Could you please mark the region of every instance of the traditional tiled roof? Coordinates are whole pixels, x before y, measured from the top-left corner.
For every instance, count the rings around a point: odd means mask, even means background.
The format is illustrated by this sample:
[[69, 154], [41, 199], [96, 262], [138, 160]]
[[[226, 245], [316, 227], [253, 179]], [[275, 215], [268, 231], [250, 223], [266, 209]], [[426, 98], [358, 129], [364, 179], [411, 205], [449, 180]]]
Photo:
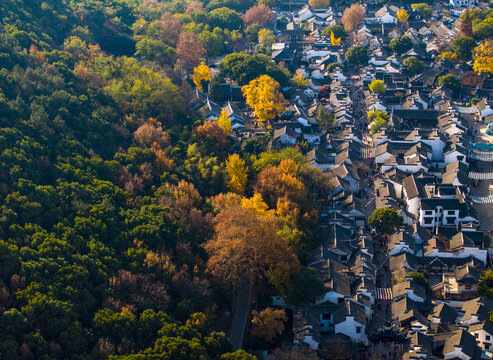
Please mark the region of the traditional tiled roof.
[[441, 322], [448, 323], [454, 323], [457, 317], [457, 311], [446, 303], [441, 303], [443, 304], [436, 305], [433, 309], [428, 316], [428, 318], [431, 322], [433, 318], [439, 318]]
[[455, 351], [457, 347], [461, 349], [462, 353], [466, 354], [470, 359], [479, 359], [478, 354], [478, 348], [475, 341], [475, 337], [464, 330], [459, 330], [455, 335], [450, 336], [446, 339], [442, 353], [445, 355], [451, 353]]

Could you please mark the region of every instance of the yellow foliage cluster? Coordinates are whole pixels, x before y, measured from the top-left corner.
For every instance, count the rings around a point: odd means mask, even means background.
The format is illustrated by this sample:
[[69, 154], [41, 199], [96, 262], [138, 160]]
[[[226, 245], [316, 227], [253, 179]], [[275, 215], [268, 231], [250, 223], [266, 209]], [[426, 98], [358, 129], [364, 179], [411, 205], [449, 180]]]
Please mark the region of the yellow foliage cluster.
[[244, 192], [248, 177], [247, 173], [249, 168], [245, 165], [245, 161], [237, 154], [231, 154], [226, 161], [226, 170], [229, 178], [228, 185], [229, 190], [237, 194], [242, 195]]
[[191, 315], [189, 319], [188, 319], [186, 323], [187, 325], [191, 325], [192, 327], [200, 329], [204, 327], [207, 321], [207, 317], [204, 313], [200, 312], [199, 312]]
[[310, 82], [310, 80], [308, 79], [302, 74], [301, 69], [298, 69], [295, 74], [293, 78], [293, 81], [297, 87], [303, 88], [307, 86]]
[[440, 54], [440, 56], [442, 59], [446, 59], [450, 61], [456, 61], [457, 59], [457, 54], [451, 51], [445, 51]]
[[284, 324], [287, 320], [287, 316], [284, 310], [279, 310], [271, 308], [268, 308], [259, 313], [255, 309], [252, 313], [252, 319], [251, 321], [254, 326], [252, 330], [252, 334], [268, 341], [272, 340], [283, 332], [284, 328]]
[[269, 206], [264, 202], [262, 197], [259, 193], [255, 193], [252, 198], [243, 198], [241, 201], [241, 206], [244, 208], [252, 210], [256, 215], [271, 215], [275, 212], [273, 210], [269, 210]]
[[156, 157], [156, 165], [158, 170], [161, 171], [167, 171], [172, 169], [175, 167], [175, 163], [173, 159], [169, 158], [164, 152], [164, 151], [157, 147], [153, 147]]
[[249, 82], [249, 84], [242, 87], [242, 91], [247, 103], [254, 111], [256, 117], [262, 122], [273, 120], [285, 110], [285, 105], [286, 101], [284, 97], [280, 92], [280, 84], [268, 75], [263, 75]]
[[202, 63], [198, 66], [194, 68], [193, 73], [192, 79], [197, 88], [197, 89], [202, 90], [202, 81], [210, 81], [211, 77], [211, 75], [209, 67], [202, 62], [200, 62]]
[[331, 45], [334, 46], [339, 46], [341, 41], [341, 38], [340, 37], [336, 39], [333, 31], [332, 30], [330, 38], [331, 42]]
[[474, 49], [474, 61], [473, 68], [475, 72], [482, 73], [493, 73], [493, 42], [490, 40], [486, 40], [479, 45], [479, 46]]
[[407, 10], [401, 9], [397, 14], [398, 19], [400, 23], [405, 23], [407, 22], [409, 18], [409, 14], [408, 14]]
[[222, 110], [221, 113], [222, 114], [218, 117], [216, 117], [216, 120], [218, 124], [223, 130], [226, 134], [228, 134], [232, 132], [232, 127], [230, 118], [224, 110]]

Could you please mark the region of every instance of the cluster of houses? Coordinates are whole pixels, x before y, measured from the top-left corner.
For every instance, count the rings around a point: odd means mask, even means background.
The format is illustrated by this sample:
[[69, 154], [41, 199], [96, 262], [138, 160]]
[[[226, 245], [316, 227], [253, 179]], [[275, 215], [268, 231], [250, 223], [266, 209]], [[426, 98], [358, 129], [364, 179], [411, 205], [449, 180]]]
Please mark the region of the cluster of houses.
[[[416, 11], [407, 8], [410, 16], [408, 26], [399, 25], [397, 14], [402, 6], [366, 4], [366, 17], [354, 33], [353, 43], [366, 47], [369, 61], [356, 73], [345, 61], [345, 46], [335, 46], [321, 33], [329, 26], [340, 23], [341, 13], [332, 9], [313, 9], [302, 0], [281, 0], [281, 5], [290, 10], [282, 15], [288, 20], [285, 28], [277, 32], [278, 43], [273, 45], [272, 60], [305, 76], [310, 82], [305, 88], [287, 87], [281, 90], [289, 103], [285, 112], [272, 124], [270, 147], [279, 148], [301, 145], [311, 165], [329, 174], [330, 188], [327, 198], [320, 200], [320, 242], [307, 259], [307, 265], [316, 269], [325, 286], [325, 294], [312, 303], [305, 303], [293, 308], [294, 343], [317, 350], [324, 348], [327, 339], [337, 337], [337, 341], [369, 346], [375, 331], [386, 328], [401, 335], [400, 346], [404, 359], [470, 359], [491, 358], [493, 350], [493, 326], [488, 321], [488, 312], [493, 310], [493, 301], [478, 294], [480, 277], [489, 264], [484, 232], [480, 230], [480, 218], [472, 202], [471, 193], [477, 182], [468, 175], [478, 164], [471, 151], [474, 135], [467, 121], [493, 124], [493, 82], [485, 78], [479, 88], [461, 87], [462, 105], [474, 97], [481, 100], [473, 107], [459, 106], [451, 91], [438, 85], [438, 77], [448, 74], [460, 76], [473, 69], [469, 62], [451, 63], [438, 57], [443, 45], [460, 36], [458, 16], [466, 7], [474, 5], [474, 0], [452, 0], [448, 6], [451, 17], [435, 10], [431, 20], [422, 19]], [[194, 109], [204, 118], [215, 120], [224, 110], [230, 117], [235, 134], [239, 140], [269, 132], [248, 125], [249, 113], [241, 103], [237, 107], [230, 101], [220, 106], [198, 90], [194, 100]], [[374, 208], [394, 208], [405, 219], [402, 228], [386, 237], [383, 245], [386, 261], [376, 262], [377, 253], [382, 250], [367, 224], [367, 218]], [[368, 131], [372, 126], [366, 115], [375, 110], [388, 113], [387, 126], [368, 136]], [[411, 38], [412, 48], [403, 54], [395, 54], [384, 44], [401, 35]], [[424, 70], [414, 75], [405, 68], [404, 61], [413, 56], [423, 63]], [[333, 115], [332, 129], [318, 122], [318, 114], [321, 106]], [[383, 81], [387, 90], [383, 94], [371, 93], [368, 86], [374, 79]], [[238, 87], [224, 83], [233, 101]], [[274, 305], [285, 306], [283, 298], [273, 297]], [[390, 284], [382, 283], [382, 272], [388, 272]], [[381, 306], [388, 306], [388, 313], [381, 316]]]
[[[438, 76], [449, 74], [461, 75], [472, 68], [469, 64], [452, 64], [437, 57], [443, 45], [460, 35], [457, 20], [450, 23], [422, 21], [416, 13], [408, 28], [397, 25], [398, 6], [385, 6], [367, 13], [367, 18], [356, 32], [354, 42], [369, 49], [369, 60], [358, 75], [350, 76], [342, 65], [344, 57], [342, 49], [332, 46], [321, 34], [325, 27], [339, 23], [339, 17], [329, 9], [315, 10], [306, 5], [293, 16], [281, 38], [294, 41], [273, 54], [273, 58], [295, 52], [301, 55], [303, 76], [311, 80], [306, 91], [292, 90], [290, 116], [274, 124], [273, 143], [288, 147], [306, 140], [310, 148], [306, 155], [312, 165], [331, 174], [331, 190], [327, 199], [321, 201], [321, 239], [318, 247], [312, 252], [307, 265], [315, 268], [324, 282], [326, 293], [315, 302], [302, 304], [293, 309], [294, 343], [322, 350], [327, 338], [336, 336], [338, 341], [368, 345], [378, 322], [377, 306], [389, 303], [389, 313], [382, 325], [403, 335], [400, 348], [405, 359], [471, 359], [490, 358], [493, 347], [493, 327], [488, 321], [488, 312], [493, 310], [492, 300], [478, 294], [479, 279], [488, 264], [488, 251], [484, 245], [485, 234], [479, 228], [479, 218], [470, 197], [474, 182], [468, 175], [473, 162], [469, 156], [474, 135], [452, 98], [450, 91], [437, 85]], [[367, 207], [392, 207], [404, 218], [404, 226], [384, 242], [392, 284], [385, 290], [379, 280], [382, 268], [375, 260], [376, 245], [366, 226]], [[472, 113], [475, 119], [486, 124], [491, 123], [493, 87], [485, 80], [481, 89], [463, 89], [464, 96], [482, 98]], [[385, 111], [389, 116], [388, 126], [370, 136], [363, 135], [371, 126], [364, 115], [373, 110]], [[317, 127], [316, 110], [320, 105], [331, 111], [339, 131], [328, 134]], [[411, 38], [413, 48], [401, 55], [386, 52], [381, 45], [402, 34]], [[372, 181], [374, 194], [367, 199], [361, 174], [368, 174], [367, 165], [370, 161], [379, 174]], [[410, 74], [403, 64], [405, 59], [412, 56], [424, 63], [424, 70], [418, 74]], [[385, 94], [370, 93], [367, 85], [374, 80], [383, 80], [386, 86]], [[310, 30], [309, 41], [302, 42], [302, 30]], [[457, 7], [471, 4], [458, 2]]]

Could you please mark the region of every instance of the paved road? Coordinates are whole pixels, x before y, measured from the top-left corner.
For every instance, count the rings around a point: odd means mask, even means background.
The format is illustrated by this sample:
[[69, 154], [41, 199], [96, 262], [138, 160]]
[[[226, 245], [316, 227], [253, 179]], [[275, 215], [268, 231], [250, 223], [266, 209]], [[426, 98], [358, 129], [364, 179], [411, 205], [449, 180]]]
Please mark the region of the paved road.
[[251, 300], [252, 294], [252, 287], [249, 282], [243, 285], [240, 290], [236, 299], [234, 310], [233, 319], [230, 331], [229, 338], [233, 346], [234, 350], [238, 350], [242, 348], [245, 330], [250, 309]]

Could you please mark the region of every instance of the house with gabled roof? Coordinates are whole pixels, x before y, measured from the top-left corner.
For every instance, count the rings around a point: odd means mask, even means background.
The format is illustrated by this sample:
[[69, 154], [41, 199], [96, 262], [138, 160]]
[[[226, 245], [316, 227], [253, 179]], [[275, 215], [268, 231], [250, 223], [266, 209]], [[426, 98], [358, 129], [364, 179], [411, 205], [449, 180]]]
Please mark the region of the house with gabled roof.
[[321, 297], [316, 300], [316, 304], [323, 304], [328, 303], [337, 304], [352, 296], [351, 287], [351, 281], [345, 274], [349, 271], [349, 267], [341, 263], [336, 259], [324, 259], [311, 265], [313, 267], [317, 270], [317, 272], [324, 283], [325, 288], [325, 292]]
[[475, 337], [464, 330], [459, 330], [454, 334], [446, 339], [445, 342], [442, 353], [445, 360], [452, 359], [463, 359], [470, 360], [479, 359], [481, 355], [479, 354], [481, 353], [480, 349], [476, 344]]
[[239, 129], [244, 127], [245, 120], [241, 110], [230, 102], [229, 100], [228, 102], [222, 109], [228, 115], [231, 122], [232, 127], [234, 130]]
[[206, 101], [205, 102], [201, 107], [197, 109], [197, 112], [200, 117], [204, 119], [215, 120], [216, 118], [221, 116], [221, 111], [222, 111], [221, 107], [214, 102], [209, 98], [207, 97]]
[[320, 309], [308, 303], [305, 303], [296, 307], [293, 312], [293, 320], [294, 344], [300, 345], [304, 344], [308, 346], [313, 350], [317, 350], [322, 342], [322, 338], [320, 322]]
[[447, 299], [454, 299], [461, 300], [474, 298], [478, 292], [480, 276], [480, 272], [478, 268], [466, 264], [466, 265], [455, 268], [453, 272], [444, 272], [442, 275], [442, 282], [443, 286], [442, 291], [443, 297]]
[[335, 334], [343, 334], [351, 338], [353, 342], [368, 345], [368, 339], [366, 333], [367, 319], [364, 307], [360, 304], [352, 301], [345, 301], [338, 305], [333, 315], [334, 330]]
[[487, 321], [483, 321], [472, 325], [466, 330], [475, 337], [476, 343], [481, 349], [486, 350], [493, 351], [493, 325]]
[[469, 300], [464, 302], [459, 312], [459, 320], [460, 324], [466, 327], [488, 320], [488, 314], [493, 308], [493, 300], [485, 296], [482, 296], [477, 298]]
[[330, 170], [331, 174], [343, 180], [348, 183], [353, 191], [358, 191], [360, 186], [359, 187], [360, 178], [357, 172], [353, 167], [344, 163]]
[[455, 323], [457, 316], [457, 311], [446, 303], [442, 303], [433, 307], [433, 308], [427, 318], [432, 323]]
[[273, 140], [275, 142], [279, 142], [284, 145], [292, 145], [296, 144], [298, 135], [291, 127], [287, 126], [284, 126], [279, 128], [274, 131]]
[[424, 303], [427, 297], [425, 287], [419, 284], [415, 281], [411, 279], [412, 280], [407, 280], [398, 283], [393, 286], [392, 289], [394, 299], [397, 301], [406, 296], [411, 300], [417, 303]]
[[429, 323], [425, 316], [420, 311], [418, 303], [414, 301], [407, 296], [403, 296], [398, 299], [394, 299], [391, 306], [391, 316], [393, 320], [400, 328], [413, 329], [424, 331], [429, 327]]

